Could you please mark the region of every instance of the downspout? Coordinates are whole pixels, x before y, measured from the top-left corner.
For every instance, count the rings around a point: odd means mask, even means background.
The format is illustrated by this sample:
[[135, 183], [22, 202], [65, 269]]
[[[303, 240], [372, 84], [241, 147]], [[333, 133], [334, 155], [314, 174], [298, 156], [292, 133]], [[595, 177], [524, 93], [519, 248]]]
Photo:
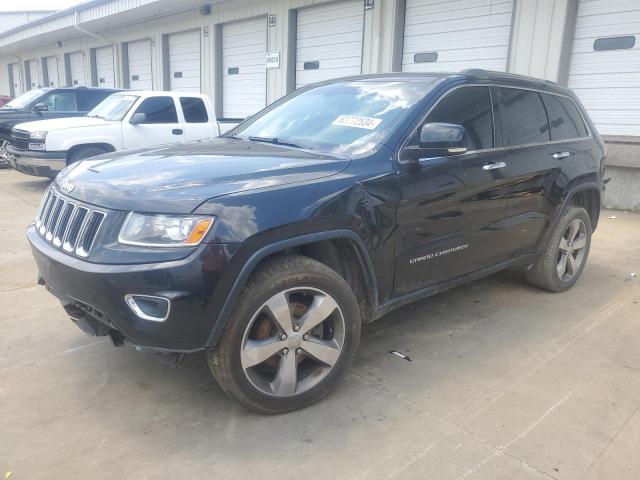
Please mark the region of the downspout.
[[111, 44], [113, 48], [115, 56], [114, 58], [115, 74], [115, 87], [119, 88], [121, 84], [120, 71], [120, 54], [117, 42], [111, 40], [98, 35], [94, 33], [88, 31], [84, 29], [79, 26], [78, 15], [78, 11], [74, 11], [74, 28], [80, 32], [86, 35], [93, 37], [97, 39]]

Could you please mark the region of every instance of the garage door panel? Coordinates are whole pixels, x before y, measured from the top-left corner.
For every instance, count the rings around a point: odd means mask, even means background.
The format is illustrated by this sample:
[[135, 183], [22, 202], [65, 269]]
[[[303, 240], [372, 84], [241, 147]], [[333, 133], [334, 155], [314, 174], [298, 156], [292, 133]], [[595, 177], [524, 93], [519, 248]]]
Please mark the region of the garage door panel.
[[[453, 70], [468, 68], [482, 68], [506, 71], [510, 39], [513, 2], [509, 0], [459, 0], [446, 2], [433, 0], [407, 0], [406, 4], [402, 66], [402, 70], [411, 72]], [[437, 61], [433, 62], [415, 63], [415, 53], [437, 52]]]
[[105, 87], [115, 87], [114, 59], [112, 47], [105, 47], [95, 49], [95, 57], [96, 79], [98, 86]]
[[12, 65], [12, 80], [14, 88], [14, 96], [17, 97], [23, 93], [20, 78], [20, 65], [16, 63]]
[[168, 38], [169, 50], [169, 71], [170, 89], [174, 91], [200, 92], [201, 74], [201, 58], [200, 29], [170, 34]]
[[30, 60], [27, 62], [29, 71], [30, 78], [30, 82], [29, 89], [38, 88], [41, 84], [40, 75], [39, 60]]
[[266, 67], [265, 63], [267, 47], [267, 23], [266, 18], [262, 17], [222, 25], [222, 78], [223, 116], [229, 118], [247, 118], [266, 106]]
[[[611, 135], [633, 135], [640, 136], [640, 42], [638, 36], [640, 29], [640, 3], [636, 0], [595, 0], [579, 2], [569, 76], [569, 87], [573, 89], [589, 113], [600, 133]], [[599, 38], [636, 35], [636, 44], [633, 49], [626, 49], [594, 51], [594, 41]]]
[[127, 47], [129, 76], [129, 87], [133, 89], [148, 90], [153, 90], [152, 59], [151, 40], [139, 40], [141, 41], [129, 42]]
[[69, 59], [71, 78], [71, 86], [86, 86], [85, 76], [84, 61], [84, 56], [82, 52], [74, 52], [69, 55]]
[[[362, 69], [362, 50], [364, 15], [363, 2], [356, 0], [340, 2], [300, 9], [297, 15], [296, 50], [296, 89], [309, 83], [318, 82], [338, 77], [361, 74]], [[319, 69], [305, 69], [304, 65], [309, 62], [318, 62]]]
[[60, 86], [58, 72], [58, 61], [56, 56], [50, 56], [45, 59], [46, 64], [47, 68], [48, 86], [55, 87]]

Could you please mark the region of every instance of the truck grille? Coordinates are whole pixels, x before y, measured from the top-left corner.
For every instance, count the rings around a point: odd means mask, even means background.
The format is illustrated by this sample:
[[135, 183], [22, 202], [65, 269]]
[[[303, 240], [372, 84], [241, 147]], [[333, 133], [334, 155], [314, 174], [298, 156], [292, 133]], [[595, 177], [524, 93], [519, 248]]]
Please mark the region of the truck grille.
[[35, 222], [35, 226], [40, 236], [53, 245], [69, 253], [73, 253], [81, 257], [87, 257], [104, 219], [107, 214], [92, 207], [82, 205], [63, 196], [49, 188], [45, 194], [38, 211]]
[[30, 137], [30, 132], [25, 131], [17, 129], [13, 129], [11, 132], [11, 144], [16, 148], [22, 150], [28, 150], [28, 146]]

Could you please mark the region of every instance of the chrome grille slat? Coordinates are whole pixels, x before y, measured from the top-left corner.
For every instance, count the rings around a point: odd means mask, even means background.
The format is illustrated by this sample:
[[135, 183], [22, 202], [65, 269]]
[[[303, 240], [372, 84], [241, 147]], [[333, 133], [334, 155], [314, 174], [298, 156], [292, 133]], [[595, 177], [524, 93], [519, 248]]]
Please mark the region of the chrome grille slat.
[[89, 206], [82, 205], [56, 192], [50, 187], [45, 194], [36, 215], [36, 229], [43, 238], [54, 246], [63, 250], [68, 253], [83, 257], [88, 256], [98, 233], [106, 216], [105, 212]]

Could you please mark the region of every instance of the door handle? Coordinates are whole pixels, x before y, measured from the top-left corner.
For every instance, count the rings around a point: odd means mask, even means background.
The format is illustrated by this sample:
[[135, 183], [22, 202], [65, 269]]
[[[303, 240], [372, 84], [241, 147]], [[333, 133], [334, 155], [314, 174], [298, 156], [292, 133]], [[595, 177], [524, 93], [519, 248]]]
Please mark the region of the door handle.
[[569, 152], [559, 152], [552, 154], [552, 156], [555, 159], [560, 159], [567, 158], [571, 156], [571, 153]]
[[175, 135], [181, 135], [183, 134], [183, 130], [181, 129], [172, 129], [172, 134]]
[[507, 166], [506, 162], [493, 162], [483, 165], [483, 170], [492, 170], [499, 169], [503, 168]]

